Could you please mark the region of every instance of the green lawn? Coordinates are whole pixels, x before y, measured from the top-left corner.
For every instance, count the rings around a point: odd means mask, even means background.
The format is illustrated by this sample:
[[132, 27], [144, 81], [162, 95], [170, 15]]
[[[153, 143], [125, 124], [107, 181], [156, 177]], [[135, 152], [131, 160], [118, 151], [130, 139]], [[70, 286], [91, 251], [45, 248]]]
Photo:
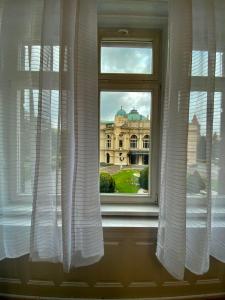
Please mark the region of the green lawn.
[[137, 193], [140, 187], [138, 177], [133, 174], [140, 174], [139, 170], [122, 170], [117, 173], [111, 176], [114, 178], [116, 186], [116, 192], [121, 193]]

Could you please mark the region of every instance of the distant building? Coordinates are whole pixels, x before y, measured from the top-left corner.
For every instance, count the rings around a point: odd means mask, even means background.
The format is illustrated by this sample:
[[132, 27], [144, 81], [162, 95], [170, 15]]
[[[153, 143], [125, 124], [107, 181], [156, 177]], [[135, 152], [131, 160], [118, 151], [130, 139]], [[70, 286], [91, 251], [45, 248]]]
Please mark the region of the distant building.
[[197, 163], [198, 157], [198, 147], [200, 139], [200, 125], [196, 115], [194, 115], [191, 123], [189, 123], [188, 140], [188, 147], [187, 164], [190, 165], [194, 165]]
[[[149, 161], [149, 152], [151, 148], [151, 125], [149, 117], [141, 115], [136, 109], [133, 109], [128, 113], [122, 108], [117, 112], [113, 121], [102, 121], [100, 125], [100, 162], [117, 165], [148, 165]], [[197, 146], [199, 139], [200, 127], [197, 119], [195, 115], [189, 126], [188, 143], [188, 164], [196, 164], [197, 160]]]

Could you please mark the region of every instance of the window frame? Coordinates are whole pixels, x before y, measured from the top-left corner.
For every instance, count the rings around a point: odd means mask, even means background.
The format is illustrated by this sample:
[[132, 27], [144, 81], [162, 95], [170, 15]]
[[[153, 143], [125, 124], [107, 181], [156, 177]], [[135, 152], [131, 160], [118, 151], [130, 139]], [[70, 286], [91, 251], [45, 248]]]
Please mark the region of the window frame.
[[[14, 157], [18, 157], [18, 161], [15, 161], [14, 166], [15, 171], [12, 177], [13, 179], [11, 193], [11, 198], [7, 205], [11, 211], [12, 207], [23, 207], [26, 211], [31, 209], [32, 205], [31, 199], [32, 193], [22, 192], [20, 190], [20, 186], [21, 182], [20, 173], [21, 172], [20, 165], [21, 162], [18, 151], [21, 142], [20, 137], [20, 128], [21, 124], [20, 120], [22, 97], [24, 97], [24, 90], [39, 90], [40, 71], [35, 70], [31, 70], [31, 56], [29, 56], [29, 66], [29, 70], [25, 70], [25, 56], [24, 47], [27, 46], [29, 50], [29, 55], [31, 54], [31, 46], [41, 46], [40, 41], [33, 40], [32, 42], [25, 40], [17, 45], [17, 63], [15, 66], [16, 70], [15, 74], [16, 74], [11, 87], [11, 95], [14, 96], [17, 102], [16, 108], [16, 112], [15, 112], [18, 124], [17, 129], [12, 135], [16, 140], [16, 147], [12, 149]], [[59, 71], [53, 70], [53, 57], [52, 55], [51, 62], [51, 66], [50, 70], [43, 70], [51, 76], [51, 83], [43, 81], [42, 89], [51, 92], [58, 89], [58, 77]], [[53, 47], [58, 47], [57, 41], [56, 43], [49, 43], [45, 45], [51, 48], [51, 56], [53, 53]], [[32, 86], [28, 83], [32, 80]], [[61, 56], [61, 51], [59, 48], [59, 53]]]
[[[160, 73], [161, 41], [161, 30], [157, 29], [114, 29], [106, 28], [108, 29], [99, 28], [98, 31], [98, 56], [99, 60], [98, 67], [98, 75], [99, 81], [104, 80], [138, 80], [136, 81], [144, 80], [159, 81], [160, 77]], [[121, 42], [119, 41], [141, 42], [152, 42], [153, 58], [152, 74], [139, 74], [131, 73], [133, 74], [119, 73], [101, 73], [101, 42], [105, 42], [116, 41]]]
[[[111, 194], [100, 194], [101, 203], [104, 204], [108, 203], [113, 204], [158, 204], [158, 196], [159, 160], [160, 128], [160, 101], [159, 101], [161, 85], [160, 78], [160, 59], [161, 55], [160, 40], [160, 30], [147, 30], [135, 29], [133, 30], [129, 29], [125, 37], [124, 34], [124, 30], [114, 29], [99, 29], [98, 42], [99, 64], [98, 62], [99, 70], [99, 75], [98, 79], [99, 87], [99, 110], [100, 108], [100, 93], [106, 91], [122, 91], [150, 92], [151, 94], [152, 107], [151, 124], [151, 132], [149, 134], [154, 142], [149, 144], [149, 161], [151, 164], [151, 168], [149, 168], [149, 178], [151, 178], [149, 185], [150, 189], [150, 193], [147, 195], [142, 195], [121, 193]], [[115, 39], [118, 41], [139, 41], [137, 42], [151, 41], [153, 49], [153, 63], [152, 74], [141, 74], [101, 73], [101, 41], [115, 41]], [[100, 132], [99, 134], [99, 153], [100, 151]], [[100, 117], [99, 119], [99, 127], [100, 125]], [[100, 115], [100, 109], [99, 111], [99, 117]]]
[[[160, 45], [161, 37], [161, 31], [157, 29], [153, 30], [139, 29], [104, 29], [100, 28], [98, 31], [98, 63], [99, 103], [99, 117], [100, 115], [100, 93], [103, 91], [142, 91], [151, 93], [152, 108], [151, 123], [150, 125], [151, 129], [151, 134], [149, 134], [154, 142], [149, 144], [149, 166], [151, 163], [151, 168], [149, 168], [149, 179], [151, 178], [149, 185], [150, 194], [146, 195], [142, 195], [121, 193], [111, 194], [100, 194], [101, 204], [108, 203], [115, 204], [119, 203], [123, 204], [131, 204], [135, 203], [140, 204], [158, 204], [158, 196], [159, 160], [160, 128], [160, 103], [159, 99], [161, 86], [160, 77], [161, 72], [160, 67], [161, 49]], [[153, 59], [152, 74], [137, 74], [105, 73], [101, 73], [101, 42], [110, 41], [122, 41], [151, 42], [152, 44], [153, 53], [152, 57]], [[100, 134], [99, 136], [99, 155], [100, 153]], [[99, 118], [99, 129], [100, 127], [100, 116]]]
[[[150, 137], [149, 135], [145, 135], [144, 137], [143, 135], [143, 138], [141, 142], [142, 142], [142, 148], [145, 149], [149, 149], [149, 146], [150, 142], [149, 144], [150, 139], [149, 141]], [[147, 138], [145, 137], [148, 136]]]
[[132, 134], [130, 137], [130, 142], [129, 140], [130, 144], [130, 149], [137, 149], [138, 147], [138, 138], [136, 134]]

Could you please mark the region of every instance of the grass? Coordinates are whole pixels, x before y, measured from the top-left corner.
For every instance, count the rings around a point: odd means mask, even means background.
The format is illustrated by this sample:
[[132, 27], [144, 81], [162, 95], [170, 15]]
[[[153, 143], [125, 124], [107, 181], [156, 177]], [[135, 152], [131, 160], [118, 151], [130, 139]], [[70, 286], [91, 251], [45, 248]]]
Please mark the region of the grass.
[[133, 170], [122, 170], [111, 176], [114, 178], [116, 186], [116, 192], [121, 193], [137, 193], [140, 188], [139, 183], [138, 177], [133, 174], [140, 174], [139, 170], [135, 170], [131, 169]]

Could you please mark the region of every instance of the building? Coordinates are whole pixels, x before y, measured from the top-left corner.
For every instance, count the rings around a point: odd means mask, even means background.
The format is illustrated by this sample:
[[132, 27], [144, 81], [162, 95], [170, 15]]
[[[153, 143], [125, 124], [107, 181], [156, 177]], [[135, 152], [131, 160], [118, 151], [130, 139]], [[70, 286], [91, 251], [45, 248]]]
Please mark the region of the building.
[[[133, 109], [128, 113], [121, 107], [115, 115], [114, 121], [102, 121], [100, 125], [100, 163], [104, 163], [124, 166], [129, 165], [148, 165], [149, 161], [149, 153], [151, 146], [151, 126], [150, 117], [141, 115], [136, 109]], [[196, 116], [194, 116], [192, 121], [189, 125], [188, 142], [188, 165], [194, 165], [197, 161], [197, 147], [200, 136], [200, 126]]]

